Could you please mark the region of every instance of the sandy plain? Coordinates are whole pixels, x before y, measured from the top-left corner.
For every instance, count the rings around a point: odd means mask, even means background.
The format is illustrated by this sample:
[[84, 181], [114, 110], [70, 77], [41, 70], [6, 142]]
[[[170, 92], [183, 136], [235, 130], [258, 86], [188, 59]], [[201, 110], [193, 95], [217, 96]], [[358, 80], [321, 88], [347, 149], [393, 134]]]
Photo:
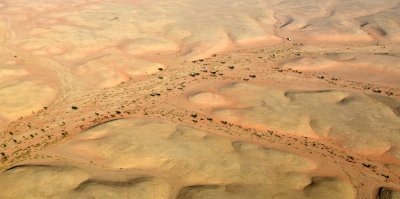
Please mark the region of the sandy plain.
[[194, 1], [190, 0], [140, 1], [117, 0], [111, 1], [4, 0], [0, 2], [0, 169], [0, 198], [299, 198], [400, 198], [400, 27], [400, 1], [298, 1], [284, 0]]

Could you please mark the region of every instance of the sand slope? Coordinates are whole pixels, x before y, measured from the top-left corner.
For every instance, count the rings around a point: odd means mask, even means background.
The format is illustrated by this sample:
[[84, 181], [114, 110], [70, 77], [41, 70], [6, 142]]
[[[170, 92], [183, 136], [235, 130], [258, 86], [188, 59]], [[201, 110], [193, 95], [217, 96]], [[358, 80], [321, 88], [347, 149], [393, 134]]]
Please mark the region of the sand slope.
[[[110, 198], [197, 198], [318, 198], [354, 198], [355, 192], [349, 183], [335, 178], [327, 177], [312, 177], [312, 170], [317, 166], [311, 161], [292, 154], [262, 147], [241, 141], [235, 141], [222, 137], [209, 134], [189, 127], [168, 122], [139, 119], [126, 119], [107, 123], [84, 132], [70, 141], [49, 150], [47, 154], [57, 156], [71, 165], [54, 165], [54, 163], [47, 165], [29, 165], [10, 169], [1, 173], [0, 186], [9, 191], [0, 193], [1, 198], [38, 198], [85, 198], [89, 197]], [[39, 183], [34, 183], [37, 179], [41, 179]]]
[[300, 2], [291, 0], [285, 1], [273, 1], [271, 6], [275, 13], [276, 17], [279, 21], [278, 26], [282, 33], [294, 40], [298, 40], [307, 42], [320, 41], [348, 42], [351, 41], [370, 41], [374, 39], [394, 41], [400, 41], [397, 34], [399, 30], [398, 17], [395, 13], [399, 11], [398, 1], [375, 1], [367, 0], [352, 2], [349, 1], [335, 0], [319, 2], [309, 1]]
[[400, 83], [400, 79], [398, 78], [400, 75], [400, 55], [395, 53], [391, 54], [387, 53], [374, 53], [376, 54], [368, 53], [359, 54], [347, 53], [327, 53], [325, 56], [319, 56], [307, 55], [287, 61], [281, 66], [284, 70], [290, 68], [295, 70], [322, 73], [322, 74], [327, 74], [359, 82], [372, 83], [376, 83], [395, 87], [399, 87]]
[[9, 122], [15, 120], [22, 116], [29, 115], [33, 112], [41, 109], [53, 100], [58, 92], [59, 84], [56, 76], [52, 70], [50, 70], [44, 66], [37, 66], [34, 60], [24, 60], [19, 54], [4, 48], [0, 47], [1, 54], [0, 59], [2, 63], [0, 66], [0, 129], [5, 126]]
[[[263, 129], [268, 129], [270, 128], [282, 130], [291, 134], [333, 139], [336, 142], [360, 153], [378, 155], [388, 152], [399, 158], [397, 148], [400, 143], [398, 136], [398, 130], [400, 127], [400, 117], [397, 109], [400, 105], [398, 102], [385, 97], [377, 98], [368, 96], [349, 93], [344, 91], [324, 90], [291, 90], [283, 91], [248, 83], [233, 83], [218, 88], [219, 92], [217, 95], [221, 98], [230, 99], [235, 102], [231, 105], [224, 104], [218, 107], [210, 107], [210, 110], [220, 119], [247, 127], [253, 127]], [[199, 95], [189, 96], [188, 100], [198, 104], [209, 105], [194, 97]]]

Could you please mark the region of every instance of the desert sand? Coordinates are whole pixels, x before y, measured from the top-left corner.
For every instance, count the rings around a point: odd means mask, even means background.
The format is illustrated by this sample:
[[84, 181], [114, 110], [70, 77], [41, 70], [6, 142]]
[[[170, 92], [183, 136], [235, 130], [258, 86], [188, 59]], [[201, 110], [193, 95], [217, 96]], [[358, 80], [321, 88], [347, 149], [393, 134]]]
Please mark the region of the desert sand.
[[370, 0], [350, 1], [333, 0], [327, 1], [262, 0], [214, 1], [174, 0], [156, 1], [102, 0], [44, 1], [2, 0], [0, 7], [0, 198], [222, 198], [358, 198], [400, 198], [400, 14], [400, 1], [374, 1]]

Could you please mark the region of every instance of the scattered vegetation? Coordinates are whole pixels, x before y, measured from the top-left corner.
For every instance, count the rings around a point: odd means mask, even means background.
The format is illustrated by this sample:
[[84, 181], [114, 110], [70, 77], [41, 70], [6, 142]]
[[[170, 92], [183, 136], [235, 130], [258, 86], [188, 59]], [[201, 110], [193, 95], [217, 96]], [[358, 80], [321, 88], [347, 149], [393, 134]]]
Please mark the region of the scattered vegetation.
[[369, 164], [365, 163], [362, 163], [363, 166], [367, 168], [371, 168], [375, 169], [376, 167], [376, 166]]
[[194, 77], [199, 75], [201, 74], [197, 72], [193, 72], [189, 74], [190, 76]]
[[373, 89], [375, 90], [371, 90], [376, 93], [381, 93], [382, 91], [378, 89]]
[[161, 96], [161, 94], [159, 93], [151, 93], [150, 96]]

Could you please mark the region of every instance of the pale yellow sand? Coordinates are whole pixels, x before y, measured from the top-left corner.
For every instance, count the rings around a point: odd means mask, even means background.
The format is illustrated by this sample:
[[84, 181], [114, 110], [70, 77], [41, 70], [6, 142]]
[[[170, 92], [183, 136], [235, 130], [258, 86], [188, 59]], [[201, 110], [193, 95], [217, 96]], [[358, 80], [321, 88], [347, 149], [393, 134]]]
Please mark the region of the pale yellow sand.
[[375, 1], [371, 0], [353, 1], [335, 0], [321, 1], [271, 0], [209, 0], [199, 1], [191, 0], [139, 1], [117, 0], [30, 1], [24, 0], [5, 0], [0, 2], [0, 132], [0, 198], [221, 198], [373, 198], [388, 195], [395, 199], [400, 189], [399, 131], [400, 127], [400, 49], [399, 0]]
[[[89, 197], [106, 198], [217, 198], [354, 198], [355, 190], [348, 182], [333, 178], [325, 177], [314, 177], [307, 173], [313, 170], [316, 166], [313, 162], [296, 155], [262, 147], [244, 142], [231, 140], [220, 136], [215, 136], [189, 127], [168, 122], [138, 119], [113, 121], [96, 127], [85, 132], [69, 141], [49, 150], [46, 154], [54, 155], [70, 163], [59, 165], [29, 165], [11, 169], [1, 174], [0, 186], [9, 191], [0, 193], [0, 198], [22, 198], [28, 195], [33, 198], [85, 198]], [[40, 183], [34, 182], [40, 179]]]

